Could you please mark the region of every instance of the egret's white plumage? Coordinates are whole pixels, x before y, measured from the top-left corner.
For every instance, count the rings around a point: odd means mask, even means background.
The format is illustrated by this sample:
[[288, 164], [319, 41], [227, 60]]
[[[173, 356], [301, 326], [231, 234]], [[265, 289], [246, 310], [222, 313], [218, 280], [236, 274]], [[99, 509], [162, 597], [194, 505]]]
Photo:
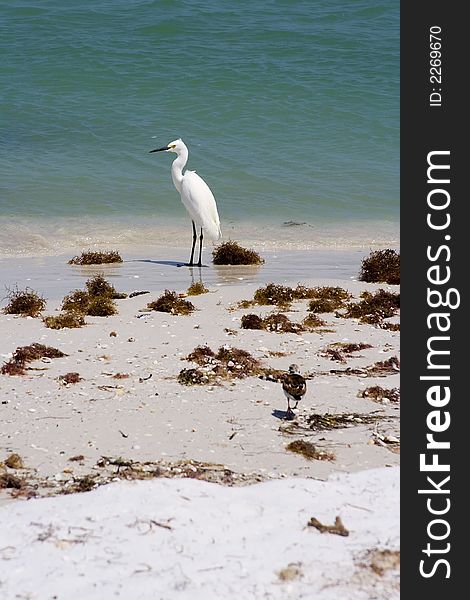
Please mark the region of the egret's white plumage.
[[193, 225], [193, 243], [189, 265], [193, 266], [194, 249], [197, 237], [196, 227], [200, 229], [200, 245], [198, 266], [201, 266], [202, 242], [204, 234], [213, 240], [218, 240], [221, 236], [220, 222], [216, 202], [211, 190], [204, 180], [194, 171], [186, 170], [183, 174], [183, 169], [187, 162], [189, 153], [187, 147], [181, 139], [177, 139], [165, 146], [150, 152], [164, 151], [177, 153], [177, 158], [172, 162], [171, 172], [174, 185], [181, 197], [182, 202], [191, 218]]

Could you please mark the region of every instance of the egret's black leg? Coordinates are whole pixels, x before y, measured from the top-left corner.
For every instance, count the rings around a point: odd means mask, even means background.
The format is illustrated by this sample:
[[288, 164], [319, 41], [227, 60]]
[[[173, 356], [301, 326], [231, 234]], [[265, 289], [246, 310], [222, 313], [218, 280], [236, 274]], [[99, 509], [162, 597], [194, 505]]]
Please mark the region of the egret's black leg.
[[197, 236], [196, 229], [194, 221], [192, 221], [193, 235], [193, 239], [191, 253], [190, 260], [188, 266], [193, 266], [194, 264], [193, 260], [194, 258], [194, 253]]
[[199, 248], [199, 257], [198, 266], [201, 267], [202, 265], [202, 254], [203, 236], [203, 230], [201, 226], [201, 228], [199, 240], [200, 241]]

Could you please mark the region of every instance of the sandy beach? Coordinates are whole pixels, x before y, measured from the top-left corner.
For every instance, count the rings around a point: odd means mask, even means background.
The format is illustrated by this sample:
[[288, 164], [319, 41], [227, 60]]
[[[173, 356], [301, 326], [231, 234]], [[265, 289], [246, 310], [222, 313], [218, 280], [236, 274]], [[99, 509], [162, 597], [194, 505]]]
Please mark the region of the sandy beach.
[[[339, 492], [344, 501], [359, 504], [372, 520], [369, 525], [348, 520], [357, 537], [349, 537], [347, 546], [342, 537], [314, 532], [331, 550], [339, 545], [349, 558], [351, 573], [359, 573], [356, 556], [376, 547], [398, 551], [399, 402], [387, 400], [380, 403], [359, 395], [367, 387], [399, 388], [398, 366], [380, 377], [368, 369], [375, 363], [399, 356], [399, 333], [328, 313], [320, 316], [327, 322], [320, 330], [298, 334], [241, 329], [241, 317], [249, 312], [264, 316], [273, 312], [271, 305], [239, 309], [239, 301], [253, 298], [254, 290], [270, 281], [285, 285], [342, 286], [357, 300], [361, 292], [382, 289], [398, 292], [398, 287], [357, 281], [361, 261], [369, 250], [331, 250], [266, 252], [261, 267], [215, 267], [208, 262], [201, 270], [182, 267], [186, 251], [166, 249], [155, 258], [143, 253], [127, 256], [119, 266], [73, 267], [66, 264], [68, 256], [5, 259], [0, 262], [1, 285], [34, 288], [48, 300], [44, 315], [57, 314], [63, 296], [100, 272], [121, 292], [146, 291], [150, 293], [117, 301], [119, 314], [108, 317], [86, 317], [87, 326], [77, 329], [48, 330], [41, 319], [0, 314], [0, 357], [5, 363], [17, 347], [36, 342], [57, 348], [66, 354], [63, 358], [38, 360], [24, 376], [0, 375], [1, 419], [0, 462], [14, 452], [21, 456], [25, 468], [8, 471], [27, 480], [27, 490], [12, 498], [10, 489], [1, 490], [1, 512], [15, 515], [19, 530], [7, 532], [3, 546], [19, 548], [32, 533], [27, 527], [34, 515], [79, 509], [100, 499], [106, 503], [128, 495], [139, 519], [138, 503], [146, 496], [175, 495], [195, 498], [209, 496], [217, 506], [213, 519], [223, 519], [218, 496], [246, 493], [246, 506], [264, 506], [264, 498], [285, 494], [292, 488], [291, 519], [298, 520], [297, 497], [318, 496], [326, 507]], [[215, 350], [223, 346], [248, 350], [263, 366], [284, 371], [294, 362], [307, 379], [307, 393], [292, 422], [285, 419], [286, 402], [279, 382], [252, 377], [186, 387], [177, 381], [180, 370], [196, 366], [185, 358], [200, 344]], [[334, 598], [345, 583], [343, 574], [333, 583], [331, 566], [340, 562], [341, 554], [323, 564], [329, 582], [312, 588], [314, 573], [309, 566], [306, 575], [281, 584], [272, 574], [285, 563], [300, 561], [295, 552], [263, 575], [256, 588], [256, 563], [242, 562], [250, 585], [238, 586], [227, 573], [225, 592], [214, 585], [197, 586], [191, 573], [191, 583], [161, 598], [228, 598], [243, 592], [245, 597]], [[190, 298], [197, 310], [187, 317], [145, 310], [148, 302], [157, 298], [167, 288], [183, 294], [193, 281], [203, 281], [210, 293]], [[95, 485], [120, 479], [125, 468], [145, 469], [145, 464], [171, 470], [172, 479], [110, 484], [93, 491], [71, 496], [57, 496], [83, 477], [92, 477]], [[398, 598], [397, 584], [374, 572], [344, 598], [367, 598], [372, 589], [378, 598]], [[356, 414], [347, 426], [319, 431], [307, 426], [310, 414]], [[288, 443], [297, 439], [309, 440], [320, 450], [332, 455], [332, 460], [309, 460], [285, 449]], [[1, 574], [8, 595], [21, 579], [22, 554], [13, 550], [0, 564], [19, 567]], [[337, 341], [371, 345], [338, 363], [324, 350]], [[59, 587], [34, 595], [44, 575], [37, 574], [21, 589], [32, 598], [62, 597]], [[292, 533], [283, 541], [282, 531], [290, 525], [270, 520], [282, 548], [304, 543]], [[307, 300], [295, 301], [284, 313], [297, 323], [307, 315]], [[96, 592], [66, 597], [107, 598], [118, 591], [126, 598], [125, 588], [107, 582], [102, 596]], [[255, 509], [246, 509], [249, 514], [235, 512], [232, 518], [253, 527], [257, 520]], [[230, 485], [220, 487], [206, 481], [187, 481], [189, 469], [210, 475], [197, 477]], [[64, 385], [58, 377], [76, 371], [82, 379], [77, 383]], [[339, 508], [315, 516], [333, 522]], [[357, 489], [366, 489], [375, 481], [375, 493], [361, 497]], [[135, 598], [151, 598], [144, 585]], [[58, 497], [23, 501], [33, 495]], [[180, 509], [181, 499], [172, 501], [177, 513]], [[373, 519], [385, 524], [374, 530]], [[282, 514], [281, 505], [268, 509]], [[152, 561], [151, 553], [140, 562]], [[61, 526], [74, 525], [65, 519]]]

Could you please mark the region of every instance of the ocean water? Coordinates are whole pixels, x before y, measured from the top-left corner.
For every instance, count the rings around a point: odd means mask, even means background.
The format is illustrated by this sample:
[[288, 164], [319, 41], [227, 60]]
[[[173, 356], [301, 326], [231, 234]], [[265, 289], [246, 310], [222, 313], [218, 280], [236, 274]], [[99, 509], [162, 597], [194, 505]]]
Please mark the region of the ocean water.
[[0, 256], [49, 253], [99, 244], [122, 246], [187, 244], [191, 226], [170, 177], [171, 154], [148, 152], [180, 136], [190, 149], [188, 167], [195, 170], [208, 182], [217, 200], [224, 236], [268, 247], [361, 246], [397, 243], [399, 212], [399, 2], [387, 0], [267, 0], [231, 2], [227, 0], [83, 0], [79, 3], [56, 0], [2, 0], [0, 86], [2, 101], [0, 128]]

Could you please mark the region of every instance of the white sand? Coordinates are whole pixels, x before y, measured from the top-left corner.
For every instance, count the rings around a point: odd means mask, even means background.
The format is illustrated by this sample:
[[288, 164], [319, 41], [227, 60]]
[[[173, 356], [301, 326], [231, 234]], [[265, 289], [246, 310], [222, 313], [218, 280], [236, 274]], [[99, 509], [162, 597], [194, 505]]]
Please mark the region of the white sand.
[[[330, 315], [324, 315], [331, 333], [279, 334], [264, 331], [242, 330], [239, 325], [242, 314], [252, 311], [263, 315], [272, 311], [267, 307], [230, 312], [227, 308], [237, 300], [252, 297], [254, 287], [227, 286], [191, 299], [198, 309], [192, 316], [174, 316], [164, 313], [139, 313], [157, 293], [119, 301], [119, 315], [111, 317], [87, 317], [88, 326], [80, 329], [50, 330], [40, 320], [0, 315], [0, 356], [6, 358], [19, 346], [37, 342], [63, 350], [67, 357], [33, 365], [44, 370], [30, 371], [23, 377], [1, 376], [3, 431], [1, 444], [4, 453], [17, 452], [43, 476], [54, 476], [65, 468], [80, 469], [67, 461], [72, 456], [83, 453], [88, 469], [102, 456], [122, 456], [135, 460], [176, 459], [185, 458], [222, 463], [236, 471], [257, 471], [262, 473], [324, 477], [333, 470], [348, 471], [397, 464], [400, 457], [383, 448], [369, 444], [374, 425], [316, 433], [312, 440], [337, 455], [335, 463], [303, 460], [283, 449], [289, 440], [278, 432], [282, 422], [273, 411], [286, 411], [286, 402], [280, 385], [253, 377], [219, 386], [183, 386], [175, 380], [181, 368], [197, 366], [183, 359], [198, 345], [207, 344], [214, 350], [225, 344], [248, 350], [265, 364], [285, 370], [293, 362], [298, 362], [302, 372], [327, 372], [310, 380], [306, 397], [299, 407], [298, 414], [377, 411], [391, 419], [380, 422], [379, 429], [385, 434], [398, 435], [398, 408], [394, 405], [382, 405], [357, 397], [358, 392], [368, 386], [379, 384], [388, 388], [398, 386], [399, 373], [385, 378], [340, 377], [329, 374], [329, 370], [366, 366], [397, 354], [399, 334]], [[374, 347], [357, 353], [344, 364], [333, 362], [319, 354], [320, 349], [335, 341], [367, 342]], [[77, 371], [84, 380], [66, 388], [57, 379], [58, 375]], [[307, 302], [293, 303], [290, 315], [293, 321], [305, 317]], [[377, 286], [328, 280], [329, 284], [343, 284], [354, 292]], [[269, 350], [288, 353], [283, 357], [269, 357]], [[129, 378], [117, 380], [110, 376], [117, 373], [129, 374]], [[225, 328], [236, 330], [236, 336], [225, 332]], [[309, 283], [322, 284], [321, 279]], [[109, 337], [113, 330], [118, 337]]]
[[[375, 547], [398, 550], [398, 468], [400, 455], [373, 443], [376, 434], [399, 436], [398, 405], [378, 404], [357, 394], [367, 386], [399, 387], [399, 373], [382, 378], [332, 375], [330, 369], [362, 368], [399, 354], [399, 334], [328, 314], [323, 316], [332, 332], [285, 334], [240, 329], [241, 315], [251, 311], [264, 316], [273, 310], [267, 307], [230, 311], [229, 307], [239, 300], [252, 298], [255, 289], [268, 281], [287, 284], [340, 285], [358, 297], [360, 291], [397, 288], [354, 281], [364, 252], [339, 251], [267, 255], [267, 264], [259, 268], [205, 268], [200, 270], [175, 267], [181, 256], [170, 251], [156, 258], [136, 257], [116, 267], [70, 268], [63, 257], [0, 261], [0, 279], [4, 284], [33, 287], [49, 299], [46, 314], [56, 314], [61, 297], [101, 270], [120, 291], [147, 289], [152, 293], [118, 301], [119, 314], [109, 318], [87, 317], [88, 326], [74, 330], [48, 330], [41, 321], [0, 314], [0, 359], [7, 360], [18, 346], [39, 342], [64, 350], [68, 357], [33, 364], [37, 368], [20, 377], [0, 376], [1, 419], [0, 462], [13, 452], [20, 454], [27, 468], [14, 473], [60, 486], [82, 475], [97, 473], [96, 464], [102, 455], [138, 461], [196, 460], [222, 464], [236, 473], [251, 473], [260, 478], [287, 478], [238, 489], [179, 479], [113, 484], [86, 494], [13, 503], [6, 489], [1, 492], [0, 519], [8, 524], [0, 533], [0, 596], [39, 598], [233, 598], [398, 598], [396, 575], [380, 576], [360, 564], [362, 553]], [[361, 424], [345, 429], [285, 435], [282, 417], [286, 404], [280, 384], [252, 377], [218, 386], [181, 386], [175, 378], [182, 368], [196, 366], [183, 358], [201, 343], [215, 350], [225, 344], [248, 350], [266, 365], [284, 370], [294, 361], [310, 375], [307, 394], [296, 414], [358, 412], [384, 416], [377, 424]], [[190, 299], [198, 310], [189, 317], [139, 312], [166, 287], [181, 292], [201, 277], [212, 293]], [[331, 361], [320, 352], [329, 342], [367, 342], [373, 347], [356, 353], [343, 364]], [[310, 461], [285, 449], [288, 442], [303, 437], [336, 456], [335, 461]], [[329, 524], [339, 514], [351, 533], [348, 539], [303, 528], [312, 515]], [[302, 577], [282, 584], [275, 573], [292, 562], [301, 562]], [[295, 302], [286, 314], [295, 322], [307, 315], [307, 301]], [[58, 375], [78, 371], [84, 380], [66, 387], [58, 381]], [[144, 524], [152, 519], [165, 523], [169, 518], [172, 530]], [[112, 379], [114, 373], [128, 373], [127, 379]], [[84, 455], [83, 461], [69, 462], [74, 455]], [[285, 356], [273, 357], [271, 351], [284, 352]], [[336, 478], [335, 472], [354, 473]]]
[[[379, 575], [371, 569], [370, 550], [398, 550], [399, 521], [398, 516], [399, 482], [398, 469], [378, 469], [334, 478], [327, 482], [302, 479], [273, 481], [242, 488], [230, 488], [192, 480], [155, 480], [146, 482], [113, 484], [85, 494], [31, 501], [1, 508], [0, 589], [2, 598], [104, 600], [117, 597], [136, 600], [157, 599], [219, 600], [224, 599], [301, 599], [338, 600], [399, 599], [397, 569]], [[321, 532], [306, 526], [313, 515], [325, 524], [332, 524], [338, 514], [349, 531], [348, 538]], [[285, 581], [278, 574], [290, 565], [289, 571], [284, 571]]]

